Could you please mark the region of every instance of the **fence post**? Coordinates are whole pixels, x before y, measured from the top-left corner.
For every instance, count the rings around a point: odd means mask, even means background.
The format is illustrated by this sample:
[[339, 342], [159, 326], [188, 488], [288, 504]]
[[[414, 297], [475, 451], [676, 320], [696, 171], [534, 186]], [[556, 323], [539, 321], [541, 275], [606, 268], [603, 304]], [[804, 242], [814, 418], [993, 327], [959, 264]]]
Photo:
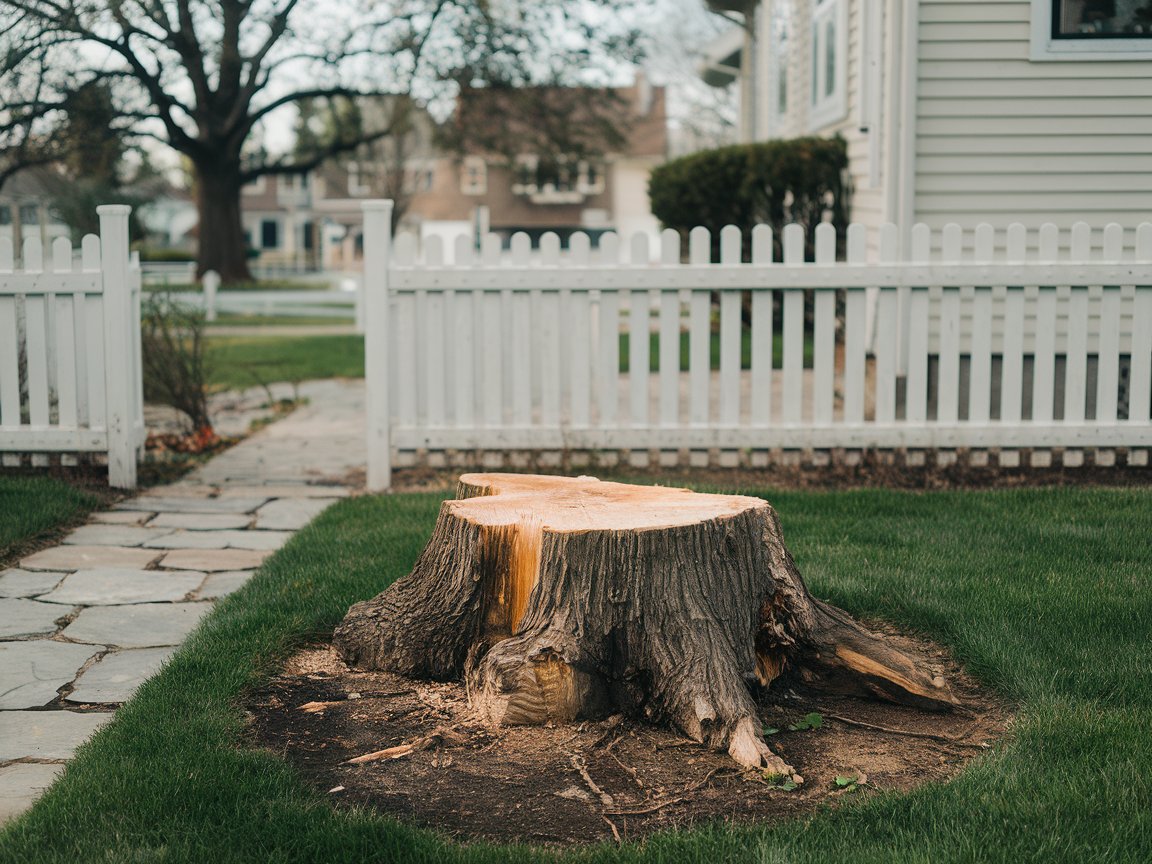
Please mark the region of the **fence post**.
[[364, 298], [367, 437], [367, 489], [373, 492], [387, 491], [391, 484], [391, 452], [389, 387], [390, 371], [388, 367], [390, 303], [389, 268], [390, 263], [392, 200], [372, 200], [362, 202], [364, 217], [364, 270], [361, 290]]
[[133, 376], [139, 374], [133, 356], [134, 337], [130, 331], [133, 306], [129, 281], [128, 220], [132, 208], [127, 205], [102, 205], [97, 208], [100, 224], [101, 262], [104, 303], [104, 320], [106, 395], [106, 420], [108, 443], [109, 485], [115, 488], [135, 489], [137, 467], [133, 415], [135, 388]]
[[202, 283], [204, 302], [204, 313], [206, 322], [213, 322], [217, 320], [217, 294], [220, 284], [220, 275], [215, 271], [206, 271], [202, 278]]

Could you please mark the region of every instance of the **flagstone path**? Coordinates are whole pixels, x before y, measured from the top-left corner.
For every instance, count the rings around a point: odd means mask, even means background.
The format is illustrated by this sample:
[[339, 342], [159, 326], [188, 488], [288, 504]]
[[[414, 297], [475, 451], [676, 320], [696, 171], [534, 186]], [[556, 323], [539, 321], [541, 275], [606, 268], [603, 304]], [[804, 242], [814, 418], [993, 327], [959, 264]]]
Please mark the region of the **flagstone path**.
[[0, 571], [0, 825], [27, 809], [51, 783], [80, 744], [111, 718], [116, 708], [162, 666], [218, 599], [242, 587], [263, 561], [329, 505], [351, 493], [365, 465], [363, 383], [351, 381], [307, 382], [298, 388], [308, 404], [223, 453], [173, 485], [151, 489], [102, 512], [64, 538], [61, 544], [24, 557], [14, 568]]

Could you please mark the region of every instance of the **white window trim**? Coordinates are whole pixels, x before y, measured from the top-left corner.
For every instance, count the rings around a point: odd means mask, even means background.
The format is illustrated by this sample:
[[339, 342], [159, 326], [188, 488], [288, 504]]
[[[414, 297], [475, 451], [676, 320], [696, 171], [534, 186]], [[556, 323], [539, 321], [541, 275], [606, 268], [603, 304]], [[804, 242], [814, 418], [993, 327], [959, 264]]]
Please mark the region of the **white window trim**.
[[[475, 156], [466, 156], [463, 161], [461, 168], [460, 185], [462, 194], [471, 195], [483, 195], [487, 193], [487, 163], [484, 158]], [[470, 172], [475, 168], [475, 181], [470, 181]]]
[[[786, 121], [793, 108], [790, 75], [792, 56], [792, 26], [790, 2], [786, 4], [778, 1], [772, 7], [769, 28], [767, 108], [768, 132], [771, 137], [779, 137]], [[781, 84], [785, 93], [785, 104], [782, 111], [779, 100]]]
[[[809, 93], [809, 129], [813, 132], [843, 120], [847, 113], [847, 102], [848, 26], [847, 3], [843, 0], [812, 0], [811, 17], [809, 28], [810, 39], [809, 48], [819, 39], [818, 34], [828, 17], [835, 16], [836, 32], [835, 56], [836, 60], [833, 93], [829, 96], [822, 95], [827, 88], [822, 73], [826, 66], [823, 53], [816, 57], [811, 73], [816, 83], [815, 93], [819, 95], [814, 101]], [[809, 50], [810, 59], [815, 52]]]
[[[594, 195], [602, 193], [605, 188], [605, 172], [604, 167], [601, 163], [593, 163], [588, 160], [580, 160], [578, 164], [578, 172], [575, 190], [585, 195]], [[589, 170], [595, 164], [596, 172], [596, 182], [589, 182]]]
[[1031, 0], [1031, 27], [1030, 60], [1035, 61], [1147, 61], [1152, 58], [1152, 39], [1077, 39], [1073, 38], [1053, 39], [1052, 34], [1052, 0]]

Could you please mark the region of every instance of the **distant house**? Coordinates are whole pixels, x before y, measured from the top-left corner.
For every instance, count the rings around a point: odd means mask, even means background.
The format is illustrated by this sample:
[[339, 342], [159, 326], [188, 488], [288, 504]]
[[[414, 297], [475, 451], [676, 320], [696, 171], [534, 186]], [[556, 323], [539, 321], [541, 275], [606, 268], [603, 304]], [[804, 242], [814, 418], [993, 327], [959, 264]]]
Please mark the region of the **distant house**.
[[50, 167], [22, 170], [9, 179], [0, 190], [0, 238], [9, 238], [18, 250], [25, 239], [37, 235], [46, 249], [57, 236], [70, 237], [70, 228], [61, 221], [52, 208], [52, 190], [59, 187], [60, 179]]
[[715, 85], [740, 81], [742, 133], [747, 141], [804, 135], [842, 135], [848, 144], [853, 185], [852, 219], [873, 227], [891, 220], [907, 229], [918, 220], [936, 228], [953, 221], [967, 228], [986, 221], [1001, 229], [1015, 220], [1032, 227], [1049, 220], [1065, 228], [1082, 219], [1098, 227], [1115, 220], [1129, 229], [1152, 214], [1152, 4], [1149, 0], [1006, 0], [996, 3], [961, 0], [712, 0], [712, 6], [743, 10], [748, 25], [716, 41], [703, 77]]
[[[619, 135], [607, 135], [575, 116], [567, 121], [582, 130], [584, 154], [558, 154], [528, 147], [509, 155], [465, 135], [459, 148], [440, 144], [443, 131], [423, 109], [412, 109], [404, 132], [335, 158], [305, 177], [265, 176], [242, 189], [243, 222], [249, 247], [257, 251], [256, 265], [334, 269], [357, 269], [363, 253], [362, 201], [387, 197], [397, 201], [397, 228], [446, 239], [449, 250], [456, 237], [494, 231], [508, 241], [514, 232], [525, 231], [536, 243], [545, 232], [554, 230], [565, 244], [573, 232], [586, 230], [595, 241], [605, 231], [658, 233], [658, 225], [650, 210], [647, 187], [650, 170], [666, 158], [667, 136], [664, 87], [652, 87], [641, 79], [633, 86], [603, 92], [607, 122]], [[499, 119], [505, 129], [537, 122], [529, 111], [514, 117], [510, 106], [494, 104], [508, 95], [473, 89], [464, 93], [452, 122], [472, 125]], [[550, 88], [535, 95], [554, 100], [580, 94]]]

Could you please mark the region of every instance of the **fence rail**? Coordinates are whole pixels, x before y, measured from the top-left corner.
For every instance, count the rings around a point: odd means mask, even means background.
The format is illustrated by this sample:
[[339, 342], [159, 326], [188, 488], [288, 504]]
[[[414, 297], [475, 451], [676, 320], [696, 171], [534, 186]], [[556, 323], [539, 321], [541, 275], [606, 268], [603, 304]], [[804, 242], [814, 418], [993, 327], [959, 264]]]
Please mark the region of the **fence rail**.
[[19, 464], [19, 454], [33, 453], [33, 464], [45, 464], [47, 452], [70, 454], [95, 451], [108, 453], [109, 482], [114, 487], [133, 488], [136, 481], [137, 451], [144, 439], [140, 341], [140, 274], [138, 262], [130, 260], [128, 250], [128, 206], [110, 205], [98, 208], [102, 234], [84, 236], [78, 262], [68, 238], [56, 238], [46, 259], [39, 237], [25, 239], [18, 263], [10, 240], [0, 237], [0, 449], [3, 465]]
[[731, 225], [721, 232], [719, 261], [711, 261], [712, 239], [704, 228], [691, 231], [685, 262], [677, 233], [665, 231], [656, 257], [641, 234], [625, 245], [609, 233], [595, 251], [579, 233], [563, 253], [556, 235], [545, 235], [536, 253], [525, 235], [516, 235], [507, 254], [493, 235], [476, 251], [461, 237], [449, 266], [438, 238], [389, 237], [387, 202], [366, 202], [366, 353], [369, 411], [369, 487], [387, 488], [393, 459], [436, 451], [562, 451], [623, 451], [668, 462], [699, 451], [864, 449], [1152, 447], [1149, 413], [1152, 373], [1152, 223], [1127, 234], [1117, 225], [1104, 228], [1101, 259], [1089, 260], [1091, 228], [1074, 226], [1063, 249], [1055, 226], [1043, 225], [1034, 239], [1018, 224], [1001, 234], [981, 225], [970, 236], [950, 225], [935, 239], [925, 225], [914, 226], [907, 255], [899, 255], [896, 227], [880, 230], [877, 260], [868, 260], [865, 228], [850, 225], [845, 239], [846, 261], [836, 261], [837, 238], [831, 225], [818, 226], [814, 262], [805, 262], [803, 229], [789, 225], [782, 234], [783, 261], [774, 261], [771, 229], [759, 225], [747, 239]]

